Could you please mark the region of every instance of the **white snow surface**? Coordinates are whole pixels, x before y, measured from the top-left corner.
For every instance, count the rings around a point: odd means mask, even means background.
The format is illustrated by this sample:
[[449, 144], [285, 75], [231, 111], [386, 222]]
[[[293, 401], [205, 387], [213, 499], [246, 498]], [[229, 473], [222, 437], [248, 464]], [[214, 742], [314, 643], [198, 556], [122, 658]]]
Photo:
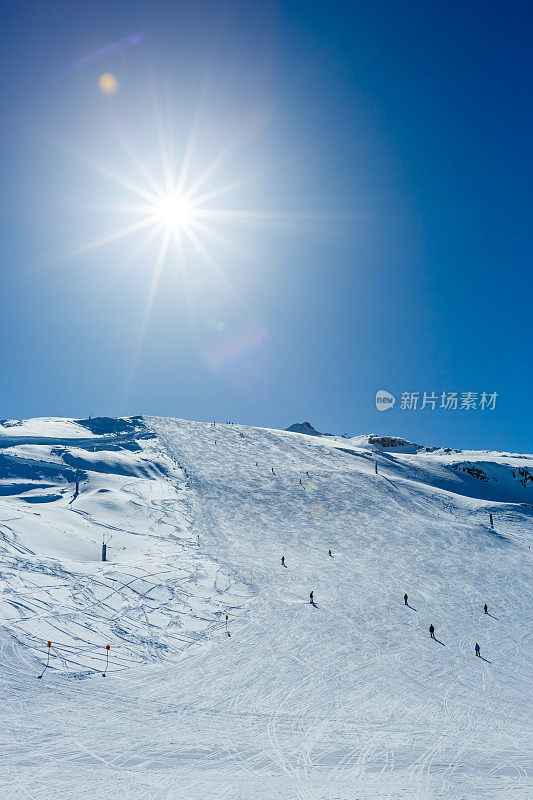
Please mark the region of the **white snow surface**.
[[[0, 726], [0, 798], [244, 800], [485, 800], [530, 798], [531, 716], [531, 537], [533, 516], [533, 456], [424, 448], [396, 437], [336, 437], [171, 419], [138, 417], [127, 419], [65, 420], [53, 418], [0, 422], [0, 683], [3, 702]], [[108, 543], [108, 561], [101, 562], [102, 538]], [[474, 657], [474, 642], [480, 643], [482, 659]], [[436, 640], [429, 639], [429, 623], [435, 626]]]

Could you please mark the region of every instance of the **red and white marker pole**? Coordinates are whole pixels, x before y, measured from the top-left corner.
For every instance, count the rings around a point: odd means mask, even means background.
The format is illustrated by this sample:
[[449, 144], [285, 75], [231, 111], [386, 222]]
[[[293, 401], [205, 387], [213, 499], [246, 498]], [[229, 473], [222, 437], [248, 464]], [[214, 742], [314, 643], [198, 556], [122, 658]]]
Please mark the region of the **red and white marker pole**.
[[106, 666], [104, 672], [102, 673], [102, 677], [106, 677], [106, 673], [108, 669], [109, 663], [109, 657], [110, 645], [106, 645]]
[[48, 641], [47, 644], [48, 652], [47, 659], [47, 663], [44, 668], [42, 672], [38, 677], [38, 679], [41, 679], [44, 674], [44, 673], [49, 666], [51, 645], [52, 645], [51, 641]]
[[226, 632], [228, 632], [228, 623], [229, 617], [227, 613], [225, 616], [225, 622]]

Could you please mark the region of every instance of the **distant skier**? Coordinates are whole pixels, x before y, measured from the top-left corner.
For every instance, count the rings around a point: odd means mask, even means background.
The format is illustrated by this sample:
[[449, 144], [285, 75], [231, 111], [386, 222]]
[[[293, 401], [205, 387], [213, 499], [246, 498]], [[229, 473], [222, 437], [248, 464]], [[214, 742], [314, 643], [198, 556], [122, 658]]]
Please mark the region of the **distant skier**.
[[488, 607], [486, 603], [484, 606], [484, 613], [487, 614], [488, 614]]
[[328, 551], [329, 556], [332, 557], [332, 553], [330, 548]]
[[273, 474], [275, 474], [273, 466], [271, 469]]
[[434, 630], [435, 630], [433, 625], [432, 623], [429, 627], [430, 638], [435, 639]]
[[378, 474], [378, 465], [376, 461], [375, 464], [375, 473]]
[[281, 565], [284, 566], [285, 566], [285, 560], [284, 556], [282, 556], [281, 561]]
[[310, 472], [306, 471], [306, 475], [309, 477], [310, 477], [309, 473]]
[[300, 477], [300, 485], [302, 485], [302, 480]]
[[408, 605], [408, 596], [406, 592], [404, 595], [404, 604], [407, 605]]
[[478, 657], [480, 657], [480, 646], [476, 641], [475, 648], [475, 655]]
[[314, 594], [312, 590], [310, 593], [310, 601], [308, 601], [312, 604], [314, 604]]

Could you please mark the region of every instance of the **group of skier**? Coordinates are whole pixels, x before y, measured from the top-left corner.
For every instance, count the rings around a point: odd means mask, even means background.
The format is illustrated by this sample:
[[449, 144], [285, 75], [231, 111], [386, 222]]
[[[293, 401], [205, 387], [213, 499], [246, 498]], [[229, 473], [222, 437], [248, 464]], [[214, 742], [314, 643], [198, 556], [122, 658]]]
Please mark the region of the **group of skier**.
[[[435, 634], [435, 629], [433, 624], [430, 624], [429, 629], [429, 634], [432, 639], [436, 639]], [[477, 657], [481, 657], [480, 646], [476, 641], [475, 646], [475, 654]], [[311, 590], [309, 597], [309, 603], [314, 605], [314, 592]], [[281, 566], [286, 567], [285, 560], [285, 556], [281, 556]], [[404, 595], [404, 604], [408, 606], [408, 596], [406, 592]], [[484, 604], [483, 609], [485, 614], [488, 614], [488, 608], [487, 604]], [[331, 549], [328, 549], [328, 555], [333, 558]], [[271, 467], [272, 474], [276, 474], [273, 467]], [[377, 462], [374, 467], [377, 474]], [[306, 471], [306, 475], [310, 478], [308, 470]], [[300, 477], [300, 485], [302, 485], [302, 480]], [[256, 462], [256, 466], [258, 466], [258, 462]]]
[[[435, 640], [435, 629], [433, 625], [434, 624], [430, 624], [429, 629], [430, 637]], [[480, 657], [480, 646], [476, 641], [475, 646], [475, 655]], [[404, 604], [408, 606], [408, 596], [406, 592], [404, 595]], [[483, 607], [484, 613], [488, 615], [488, 607], [486, 602]]]
[[[314, 594], [312, 590], [310, 593], [310, 598], [309, 602], [314, 605]], [[281, 566], [286, 567], [285, 560], [285, 556], [281, 556]], [[330, 557], [334, 557], [333, 556], [332, 552], [330, 547], [328, 550], [328, 554]]]
[[[276, 475], [275, 471], [273, 466], [271, 466], [271, 473], [275, 475]], [[302, 480], [300, 477], [299, 481], [299, 485], [303, 486]], [[306, 470], [306, 474], [309, 478], [311, 477], [308, 470], [307, 472]], [[260, 466], [259, 465], [257, 461], [256, 462], [256, 467]], [[215, 443], [216, 445], [216, 440]]]
[[[435, 629], [433, 624], [430, 624], [429, 629], [430, 638], [436, 639], [435, 634]], [[480, 649], [480, 645], [476, 641], [475, 646], [475, 654], [477, 657], [481, 657]], [[314, 593], [315, 592], [311, 591], [309, 597], [309, 603], [314, 605]], [[403, 597], [405, 606], [409, 605], [408, 604], [408, 596], [406, 592]], [[281, 556], [281, 566], [286, 567], [285, 560], [285, 556]], [[484, 613], [488, 615], [488, 607], [486, 602], [483, 607]], [[332, 557], [331, 548], [328, 551], [329, 556]]]

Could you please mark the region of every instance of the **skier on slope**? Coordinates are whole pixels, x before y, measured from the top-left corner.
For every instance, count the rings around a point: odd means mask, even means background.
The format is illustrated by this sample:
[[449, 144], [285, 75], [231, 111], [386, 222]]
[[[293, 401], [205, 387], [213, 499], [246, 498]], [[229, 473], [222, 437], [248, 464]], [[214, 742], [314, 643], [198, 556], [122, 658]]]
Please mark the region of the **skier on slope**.
[[275, 474], [273, 466], [271, 469], [273, 474]]
[[281, 561], [281, 565], [284, 566], [285, 566], [285, 558], [286, 557], [282, 556]]
[[407, 605], [408, 605], [408, 596], [406, 592], [404, 595], [404, 604]]
[[332, 557], [332, 553], [330, 548], [328, 551], [329, 556]]
[[435, 630], [433, 625], [432, 623], [429, 627], [430, 637], [433, 639], [435, 639], [434, 630]]
[[310, 593], [310, 601], [308, 601], [312, 604], [314, 604], [314, 594], [312, 590]]
[[476, 641], [475, 648], [475, 655], [478, 657], [480, 657], [480, 646]]
[[487, 614], [488, 614], [488, 607], [486, 603], [484, 606], [484, 613]]

